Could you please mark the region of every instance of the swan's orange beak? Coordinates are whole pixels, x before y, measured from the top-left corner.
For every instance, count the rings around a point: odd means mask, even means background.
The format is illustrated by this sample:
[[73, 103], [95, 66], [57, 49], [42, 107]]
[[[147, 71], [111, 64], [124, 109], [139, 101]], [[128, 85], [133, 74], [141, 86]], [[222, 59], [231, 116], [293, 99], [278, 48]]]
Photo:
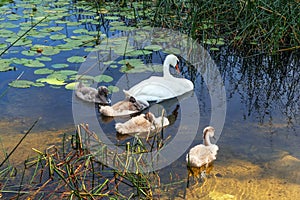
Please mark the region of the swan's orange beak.
[[178, 73], [180, 73], [180, 70], [178, 64], [176, 64], [175, 68]]

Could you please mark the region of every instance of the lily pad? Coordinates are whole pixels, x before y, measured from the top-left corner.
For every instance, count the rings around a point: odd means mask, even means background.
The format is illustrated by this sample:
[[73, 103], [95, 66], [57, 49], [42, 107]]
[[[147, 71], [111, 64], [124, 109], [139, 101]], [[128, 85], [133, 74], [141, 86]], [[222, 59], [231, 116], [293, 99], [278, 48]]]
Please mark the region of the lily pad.
[[99, 75], [95, 77], [94, 76], [94, 80], [97, 82], [106, 82], [107, 83], [112, 81], [114, 79], [110, 76], [106, 75], [101, 74], [103, 75]]
[[0, 72], [11, 71], [11, 70], [15, 70], [15, 67], [11, 66], [11, 61], [12, 63], [11, 59], [0, 59]]
[[37, 83], [33, 83], [32, 86], [39, 87], [44, 87], [45, 85], [46, 84], [39, 82], [35, 82]]
[[81, 63], [85, 61], [86, 59], [84, 57], [78, 56], [71, 56], [73, 57], [69, 57], [67, 60], [68, 62], [73, 63]]
[[23, 55], [30, 56], [34, 56], [36, 53], [36, 51], [26, 50], [25, 50], [21, 52]]
[[28, 58], [28, 62], [24, 63], [24, 66], [36, 68], [35, 67], [39, 68], [37, 67], [43, 67], [46, 65], [42, 63], [38, 60], [29, 60]]
[[75, 90], [76, 83], [77, 84], [80, 82], [73, 82], [71, 83], [70, 83], [66, 85], [65, 86], [66, 89], [71, 90]]
[[144, 64], [142, 60], [138, 59], [129, 59], [125, 60], [122, 60], [117, 63], [122, 64], [123, 64], [123, 65], [120, 70], [120, 71], [124, 73], [124, 72], [129, 73], [136, 73], [143, 72], [148, 70], [147, 66]]
[[144, 47], [144, 49], [149, 50], [158, 51], [162, 49], [162, 47], [158, 45], [151, 45]]
[[54, 27], [49, 27], [41, 29], [42, 32], [49, 32], [47, 33], [52, 32], [57, 32], [63, 29], [65, 27], [56, 26]]
[[17, 88], [28, 88], [32, 86], [33, 83], [34, 85], [34, 82], [26, 80], [16, 80], [12, 81], [10, 84], [9, 82], [9, 86]]
[[54, 34], [56, 35], [52, 35], [51, 34], [50, 39], [55, 40], [59, 40], [67, 38], [66, 37], [66, 35], [62, 34]]
[[41, 79], [37, 79], [36, 82], [47, 83], [51, 85], [63, 85], [67, 84], [63, 81], [59, 80], [55, 78], [39, 78]]
[[119, 92], [119, 88], [117, 86], [113, 86], [111, 85], [107, 87], [109, 88], [107, 89], [111, 92], [109, 93]]
[[42, 68], [44, 69], [38, 69], [34, 71], [34, 74], [50, 74], [54, 72], [55, 71], [47, 68]]
[[65, 68], [66, 68], [70, 65], [66, 64], [60, 63], [58, 64], [54, 64], [50, 66], [54, 68], [56, 69]]
[[78, 72], [74, 70], [62, 70], [54, 72], [57, 73], [62, 74], [67, 76], [77, 74]]
[[51, 61], [52, 59], [52, 58], [44, 56], [43, 56], [36, 58], [37, 60], [42, 61]]
[[73, 31], [73, 33], [78, 34], [87, 34], [88, 32], [88, 30], [86, 29], [77, 29]]
[[[3, 43], [1, 44], [0, 45], [0, 49], [5, 49], [7, 46], [7, 44]], [[0, 37], [1, 37], [1, 36], [0, 35]]]
[[127, 57], [128, 56], [136, 56], [147, 55], [152, 54], [152, 51], [146, 50], [132, 50], [134, 51], [126, 52]]

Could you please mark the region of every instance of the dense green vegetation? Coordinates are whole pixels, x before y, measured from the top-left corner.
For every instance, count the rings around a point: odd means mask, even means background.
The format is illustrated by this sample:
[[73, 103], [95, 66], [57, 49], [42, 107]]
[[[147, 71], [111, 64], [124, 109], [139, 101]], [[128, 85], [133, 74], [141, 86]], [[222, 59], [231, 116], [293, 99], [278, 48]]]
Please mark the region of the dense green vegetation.
[[226, 43], [235, 47], [241, 49], [246, 45], [250, 45], [255, 50], [259, 50], [268, 53], [274, 53], [282, 51], [294, 50], [300, 48], [300, 6], [299, 1], [283, 0], [278, 0], [273, 2], [266, 0], [253, 1], [247, 0], [232, 1], [228, 0], [222, 1], [183, 1], [157, 0], [155, 10], [154, 23], [166, 27], [179, 29], [187, 32], [204, 43], [208, 43], [209, 39], [216, 39], [216, 44], [219, 39], [225, 39]]

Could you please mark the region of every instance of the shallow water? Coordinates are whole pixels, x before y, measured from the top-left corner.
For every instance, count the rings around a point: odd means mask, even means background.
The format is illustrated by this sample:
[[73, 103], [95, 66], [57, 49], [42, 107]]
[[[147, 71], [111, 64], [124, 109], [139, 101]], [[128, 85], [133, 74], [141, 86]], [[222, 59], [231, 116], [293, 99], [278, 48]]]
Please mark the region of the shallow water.
[[[195, 199], [298, 199], [300, 188], [300, 153], [299, 92], [300, 86], [298, 82], [300, 73], [299, 61], [296, 55], [284, 56], [278, 64], [268, 57], [244, 58], [228, 51], [225, 47], [216, 59], [217, 65], [225, 84], [227, 107], [225, 123], [217, 143], [220, 149], [210, 176], [202, 183], [197, 184], [193, 182], [190, 187], [186, 189], [187, 172], [184, 154], [177, 160], [167, 167], [158, 172], [162, 180], [162, 186], [157, 188], [155, 196], [165, 199], [180, 199], [184, 198]], [[0, 98], [0, 137], [4, 151], [10, 151], [36, 119], [42, 117], [32, 132], [21, 145], [17, 154], [11, 158], [13, 163], [20, 164], [24, 158], [33, 153], [31, 148], [43, 149], [50, 145], [60, 143], [63, 132], [71, 132], [74, 127], [72, 104], [77, 103], [94, 110], [100, 125], [112, 143], [124, 144], [132, 138], [119, 137], [114, 130], [114, 123], [123, 119], [110, 120], [99, 115], [97, 105], [84, 103], [77, 99], [72, 100], [72, 91], [67, 90], [63, 87], [55, 88], [48, 85], [40, 88], [34, 87], [23, 89], [8, 87], [8, 83], [15, 79], [24, 69], [25, 73], [21, 78], [33, 80], [37, 77], [33, 73], [33, 69], [18, 65], [19, 71], [0, 72], [1, 87], [0, 94], [4, 94]], [[200, 121], [190, 121], [191, 124], [199, 124], [198, 134], [191, 146], [201, 143], [201, 130], [210, 123], [211, 101], [208, 88], [203, 79], [198, 72], [187, 72], [188, 67], [182, 58], [181, 67], [185, 70], [184, 77], [193, 79], [195, 86], [195, 90], [191, 97], [197, 98], [200, 114]], [[165, 137], [174, 138], [183, 117], [193, 117], [194, 107], [179, 107], [177, 118], [174, 118], [173, 124], [164, 131]], [[118, 83], [129, 87], [138, 80], [136, 73], [120, 78], [121, 74], [118, 68], [105, 72], [126, 84]], [[71, 52], [77, 55], [86, 55], [83, 47], [77, 51], [62, 52], [59, 56], [51, 56], [55, 59], [45, 65], [50, 66], [58, 59], [64, 62]], [[166, 101], [161, 104], [167, 109], [167, 114], [171, 114], [178, 104], [178, 101]], [[165, 53], [153, 53], [150, 61], [161, 64]], [[122, 92], [112, 94], [114, 103], [122, 98]], [[180, 183], [167, 187], [163, 185], [173, 181]], [[81, 64], [75, 64], [70, 69], [78, 69]], [[150, 110], [160, 112], [155, 105]], [[87, 118], [92, 117], [94, 113], [88, 113]], [[187, 124], [185, 130], [188, 134], [189, 128]], [[182, 109], [186, 109], [186, 113], [182, 114]], [[11, 57], [7, 53], [4, 58]], [[116, 84], [115, 80], [108, 84]], [[68, 31], [76, 29], [72, 27]], [[1, 160], [5, 157], [1, 154]]]

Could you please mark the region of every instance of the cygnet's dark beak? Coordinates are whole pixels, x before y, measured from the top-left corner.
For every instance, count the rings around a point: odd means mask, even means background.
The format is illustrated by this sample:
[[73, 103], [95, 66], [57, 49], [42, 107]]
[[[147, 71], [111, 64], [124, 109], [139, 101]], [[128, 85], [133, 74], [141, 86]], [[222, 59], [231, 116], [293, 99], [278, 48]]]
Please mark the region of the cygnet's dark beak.
[[211, 137], [215, 140], [216, 140], [216, 137], [215, 136]]
[[102, 104], [107, 105], [111, 103], [111, 100], [108, 95], [102, 95], [104, 96], [100, 96], [102, 103]]

